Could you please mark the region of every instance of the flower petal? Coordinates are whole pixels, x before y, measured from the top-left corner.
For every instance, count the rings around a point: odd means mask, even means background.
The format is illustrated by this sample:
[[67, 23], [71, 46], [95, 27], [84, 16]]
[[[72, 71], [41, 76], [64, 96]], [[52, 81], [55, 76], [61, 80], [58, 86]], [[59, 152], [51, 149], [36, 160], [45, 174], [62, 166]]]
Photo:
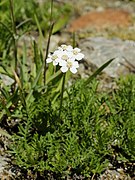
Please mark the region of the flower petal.
[[80, 49], [76, 47], [76, 48], [73, 49], [73, 51], [76, 51], [74, 52], [79, 53], [81, 50]]
[[58, 61], [53, 61], [53, 65], [55, 66], [58, 65]]
[[46, 61], [47, 63], [51, 63], [53, 60], [51, 58], [47, 58]]
[[84, 58], [84, 54], [80, 53], [79, 53], [75, 56], [76, 60], [80, 60]]
[[72, 65], [73, 67], [78, 68], [79, 68], [79, 63], [76, 61], [74, 61]]
[[64, 60], [60, 60], [59, 63], [60, 66], [66, 66], [67, 64], [68, 63]]
[[68, 71], [68, 67], [64, 66], [63, 66], [59, 69], [64, 73]]
[[73, 74], [77, 73], [77, 69], [75, 67], [71, 67], [70, 70]]

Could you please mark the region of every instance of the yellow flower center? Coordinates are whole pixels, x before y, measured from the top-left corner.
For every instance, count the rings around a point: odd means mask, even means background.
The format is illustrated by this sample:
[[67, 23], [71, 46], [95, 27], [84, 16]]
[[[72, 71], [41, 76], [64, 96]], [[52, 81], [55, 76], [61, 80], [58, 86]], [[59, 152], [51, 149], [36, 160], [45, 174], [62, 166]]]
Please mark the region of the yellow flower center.
[[68, 60], [68, 56], [67, 55], [63, 55], [62, 58], [63, 60], [67, 61]]
[[74, 50], [73, 49], [73, 54], [77, 55], [78, 53], [78, 51]]
[[62, 45], [62, 49], [65, 50], [67, 49], [67, 46], [66, 45]]
[[52, 58], [52, 60], [55, 60], [59, 57], [57, 55], [53, 55]]
[[70, 68], [72, 67], [72, 62], [68, 61], [67, 63], [67, 67]]

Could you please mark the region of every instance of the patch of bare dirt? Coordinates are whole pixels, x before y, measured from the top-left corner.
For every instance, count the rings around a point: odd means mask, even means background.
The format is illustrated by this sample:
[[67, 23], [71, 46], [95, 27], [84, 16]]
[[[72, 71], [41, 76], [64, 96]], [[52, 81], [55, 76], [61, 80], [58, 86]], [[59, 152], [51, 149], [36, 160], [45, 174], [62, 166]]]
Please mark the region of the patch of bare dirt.
[[111, 27], [126, 27], [130, 26], [131, 22], [131, 15], [127, 11], [121, 10], [111, 9], [107, 9], [100, 12], [96, 11], [95, 11], [87, 13], [84, 15], [72, 21], [68, 30], [71, 32], [80, 30], [85, 29], [92, 27], [92, 28], [101, 29]]

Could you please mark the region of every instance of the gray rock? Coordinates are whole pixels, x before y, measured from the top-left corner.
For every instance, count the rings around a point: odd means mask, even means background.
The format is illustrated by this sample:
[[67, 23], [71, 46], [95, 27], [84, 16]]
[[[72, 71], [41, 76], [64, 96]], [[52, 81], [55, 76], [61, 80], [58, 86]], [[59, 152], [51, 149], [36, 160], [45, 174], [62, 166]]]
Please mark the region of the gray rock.
[[14, 80], [8, 76], [3, 74], [0, 74], [0, 78], [2, 81], [6, 86], [10, 85], [14, 83]]
[[92, 38], [88, 38], [81, 41], [79, 46], [82, 50], [82, 51], [85, 55], [85, 60], [90, 67], [92, 63], [94, 65], [98, 68], [99, 67], [109, 60], [113, 58], [115, 58], [115, 59], [104, 71], [107, 75], [114, 78], [114, 77], [118, 77], [121, 75], [125, 75], [131, 72], [135, 72], [135, 41], [122, 41], [121, 39], [117, 38], [111, 39], [107, 39], [103, 37], [96, 37]]
[[1, 156], [0, 157], [0, 173], [2, 173], [5, 167], [8, 163], [6, 162], [6, 158], [5, 158]]
[[119, 179], [124, 180], [131, 180], [131, 177], [124, 174], [123, 169], [119, 169], [115, 170], [107, 170], [104, 172], [105, 173], [101, 175], [99, 179], [100, 180], [121, 180]]

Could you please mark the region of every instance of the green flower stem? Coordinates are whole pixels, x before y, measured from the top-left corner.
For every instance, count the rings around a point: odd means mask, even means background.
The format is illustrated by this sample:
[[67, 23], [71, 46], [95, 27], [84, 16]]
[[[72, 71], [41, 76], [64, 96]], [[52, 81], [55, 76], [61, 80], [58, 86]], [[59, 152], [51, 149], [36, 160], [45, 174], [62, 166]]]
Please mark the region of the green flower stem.
[[12, 23], [13, 33], [14, 35], [13, 36], [14, 50], [15, 65], [15, 71], [17, 75], [17, 42], [16, 37], [17, 39], [17, 33], [15, 21], [14, 11], [13, 4], [13, 0], [9, 0], [10, 4], [11, 17]]
[[53, 0], [51, 0], [51, 9], [50, 20], [50, 24], [49, 33], [47, 45], [45, 58], [44, 65], [44, 86], [46, 83], [46, 71], [47, 67], [46, 64], [46, 60], [48, 56], [50, 41], [51, 37], [54, 24], [53, 19]]
[[66, 73], [63, 74], [62, 85], [61, 92], [60, 103], [59, 116], [60, 119], [62, 107], [63, 99], [63, 95], [64, 91], [65, 81]]
[[75, 32], [73, 32], [72, 37], [72, 42], [73, 40], [72, 45], [74, 49], [76, 46], [76, 38], [75, 34], [76, 36]]
[[46, 60], [48, 56], [49, 49], [50, 41], [51, 37], [54, 24], [55, 23], [52, 23], [49, 30], [49, 34], [47, 44], [46, 53], [44, 62], [43, 66], [44, 64], [44, 86], [46, 83], [46, 72], [47, 68], [46, 64]]

